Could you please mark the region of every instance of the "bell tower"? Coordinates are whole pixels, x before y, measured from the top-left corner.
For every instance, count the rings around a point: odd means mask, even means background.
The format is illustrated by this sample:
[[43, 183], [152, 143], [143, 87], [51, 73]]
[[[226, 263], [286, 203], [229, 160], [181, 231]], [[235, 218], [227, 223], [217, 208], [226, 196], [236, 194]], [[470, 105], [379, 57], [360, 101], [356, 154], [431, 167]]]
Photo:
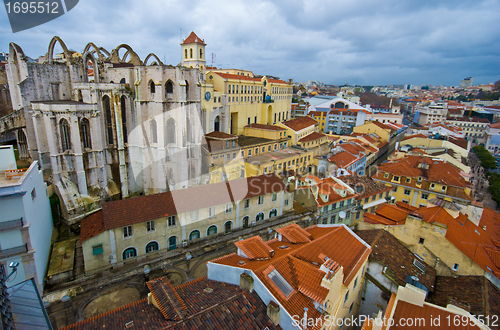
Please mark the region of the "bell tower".
[[202, 39], [197, 36], [194, 32], [191, 32], [189, 36], [181, 43], [182, 57], [181, 65], [190, 68], [199, 68], [201, 73], [205, 73], [206, 66], [205, 53], [205, 47], [206, 45]]

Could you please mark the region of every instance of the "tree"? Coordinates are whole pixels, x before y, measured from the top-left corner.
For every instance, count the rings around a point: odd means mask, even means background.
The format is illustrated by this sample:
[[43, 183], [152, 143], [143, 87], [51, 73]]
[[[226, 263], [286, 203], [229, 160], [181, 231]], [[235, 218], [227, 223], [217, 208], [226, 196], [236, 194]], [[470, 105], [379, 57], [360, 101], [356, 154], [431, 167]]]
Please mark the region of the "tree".
[[487, 170], [494, 169], [498, 168], [497, 167], [496, 163], [496, 159], [495, 157], [491, 155], [491, 153], [486, 150], [484, 146], [478, 145], [474, 147], [473, 146], [472, 150], [478, 157], [481, 162], [481, 166]]
[[495, 82], [494, 86], [494, 90], [500, 92], [500, 80], [499, 80]]

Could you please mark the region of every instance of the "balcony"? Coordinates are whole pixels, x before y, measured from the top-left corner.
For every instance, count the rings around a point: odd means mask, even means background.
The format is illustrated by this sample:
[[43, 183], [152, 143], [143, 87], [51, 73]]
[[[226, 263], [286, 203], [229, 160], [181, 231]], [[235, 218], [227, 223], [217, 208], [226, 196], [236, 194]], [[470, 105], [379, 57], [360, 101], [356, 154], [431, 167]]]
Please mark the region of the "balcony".
[[25, 253], [28, 251], [27, 246], [27, 244], [24, 244], [24, 245], [8, 249], [0, 250], [0, 258], [4, 258], [13, 256]]
[[8, 231], [13, 230], [19, 229], [23, 227], [24, 223], [22, 218], [18, 219], [4, 222], [0, 222], [0, 232]]

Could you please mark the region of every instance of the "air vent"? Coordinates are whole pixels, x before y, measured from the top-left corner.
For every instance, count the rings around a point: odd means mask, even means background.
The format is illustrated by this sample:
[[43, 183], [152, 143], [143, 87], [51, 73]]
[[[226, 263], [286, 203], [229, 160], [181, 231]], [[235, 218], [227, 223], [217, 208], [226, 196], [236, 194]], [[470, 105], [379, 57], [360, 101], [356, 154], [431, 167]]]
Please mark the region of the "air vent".
[[239, 260], [241, 261], [238, 261], [238, 265], [240, 265], [241, 266], [246, 264], [247, 263], [243, 260]]
[[280, 248], [278, 249], [286, 249], [290, 247], [287, 245], [283, 245], [278, 247]]
[[413, 265], [422, 272], [424, 273], [425, 271], [425, 265], [423, 263], [416, 259], [414, 259]]
[[208, 287], [203, 290], [203, 291], [207, 293], [209, 293], [213, 292], [213, 289], [209, 287]]

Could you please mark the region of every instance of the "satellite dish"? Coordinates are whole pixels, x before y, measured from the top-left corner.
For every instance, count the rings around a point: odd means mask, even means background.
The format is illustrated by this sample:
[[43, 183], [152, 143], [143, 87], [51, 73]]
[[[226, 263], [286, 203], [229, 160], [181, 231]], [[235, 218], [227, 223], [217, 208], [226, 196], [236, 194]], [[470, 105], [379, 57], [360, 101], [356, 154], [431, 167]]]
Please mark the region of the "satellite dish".
[[339, 213], [339, 217], [343, 219], [346, 217], [346, 213], [344, 211], [340, 211]]

